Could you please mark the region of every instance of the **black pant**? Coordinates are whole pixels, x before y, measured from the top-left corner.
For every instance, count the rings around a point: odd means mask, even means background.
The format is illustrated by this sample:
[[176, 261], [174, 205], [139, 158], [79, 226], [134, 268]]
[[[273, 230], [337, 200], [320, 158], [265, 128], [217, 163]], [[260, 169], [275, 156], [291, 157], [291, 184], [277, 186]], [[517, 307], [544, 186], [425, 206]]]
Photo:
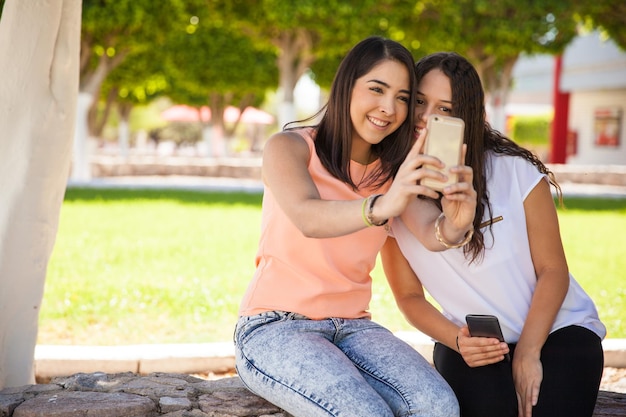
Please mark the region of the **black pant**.
[[[591, 417], [595, 406], [604, 365], [604, 357], [600, 338], [594, 333], [579, 326], [570, 326], [556, 331], [549, 335], [541, 351], [541, 359], [543, 374], [537, 405], [533, 409], [533, 417]], [[518, 417], [517, 399], [512, 374], [511, 362], [504, 360], [495, 364], [474, 368], [469, 367], [458, 353], [440, 343], [435, 343], [433, 358], [436, 368], [452, 387], [460, 403], [461, 417]], [[511, 358], [514, 357], [515, 344], [510, 344]]]

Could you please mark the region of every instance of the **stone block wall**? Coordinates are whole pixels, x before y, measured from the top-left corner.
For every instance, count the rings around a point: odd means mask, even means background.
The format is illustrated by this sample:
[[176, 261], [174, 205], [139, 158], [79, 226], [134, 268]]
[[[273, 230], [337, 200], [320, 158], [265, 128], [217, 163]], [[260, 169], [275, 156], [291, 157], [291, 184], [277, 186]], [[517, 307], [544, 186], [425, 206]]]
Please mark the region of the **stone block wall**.
[[[91, 159], [92, 177], [98, 177], [167, 175], [241, 178], [252, 179], [261, 179], [261, 157], [246, 157], [223, 158], [144, 156], [130, 156], [126, 157], [99, 155], [93, 155]], [[588, 166], [560, 164], [550, 164], [549, 168], [554, 172], [558, 181], [562, 183], [593, 184], [619, 186], [626, 186], [626, 166], [606, 165]]]

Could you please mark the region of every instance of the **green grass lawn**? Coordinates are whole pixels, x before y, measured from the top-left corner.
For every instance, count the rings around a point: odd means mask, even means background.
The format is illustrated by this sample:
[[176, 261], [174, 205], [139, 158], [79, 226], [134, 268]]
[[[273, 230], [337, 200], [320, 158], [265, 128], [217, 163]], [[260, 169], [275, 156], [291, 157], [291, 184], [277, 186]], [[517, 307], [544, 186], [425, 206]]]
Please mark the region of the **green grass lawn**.
[[[67, 191], [62, 210], [57, 240], [49, 266], [40, 320], [38, 344], [94, 344], [98, 345], [214, 342], [231, 340], [238, 304], [254, 271], [254, 258], [259, 233], [261, 194], [156, 190], [71, 189]], [[609, 337], [626, 338], [626, 287], [623, 283], [626, 266], [626, 200], [596, 199], [566, 199], [566, 208], [559, 211], [562, 234], [570, 268], [577, 279], [597, 303], [600, 314], [609, 329]], [[371, 308], [375, 319], [395, 331], [411, 329], [397, 310], [379, 263], [374, 272], [374, 292]]]

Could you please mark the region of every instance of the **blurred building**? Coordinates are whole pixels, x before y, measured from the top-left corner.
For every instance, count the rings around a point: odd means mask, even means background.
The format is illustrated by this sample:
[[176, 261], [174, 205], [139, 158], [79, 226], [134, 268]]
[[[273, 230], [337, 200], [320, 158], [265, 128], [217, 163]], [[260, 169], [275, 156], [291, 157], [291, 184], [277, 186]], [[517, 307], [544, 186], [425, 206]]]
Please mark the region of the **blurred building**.
[[597, 31], [587, 35], [578, 37], [567, 47], [562, 56], [539, 55], [520, 58], [513, 71], [514, 83], [506, 110], [509, 115], [517, 113], [540, 112], [549, 109], [554, 111], [551, 144], [557, 159], [551, 162], [574, 164], [599, 165], [611, 164], [626, 165], [626, 124], [623, 119], [626, 108], [626, 51], [622, 50], [611, 40], [603, 40]]

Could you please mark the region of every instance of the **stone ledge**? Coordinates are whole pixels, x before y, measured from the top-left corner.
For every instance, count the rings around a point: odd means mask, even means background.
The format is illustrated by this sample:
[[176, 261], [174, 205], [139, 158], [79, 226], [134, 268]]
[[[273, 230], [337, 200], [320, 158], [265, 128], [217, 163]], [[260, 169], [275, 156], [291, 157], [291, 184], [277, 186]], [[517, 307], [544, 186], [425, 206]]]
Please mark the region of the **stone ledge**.
[[261, 158], [213, 158], [191, 157], [130, 156], [125, 158], [109, 156], [91, 156], [91, 177], [145, 176], [193, 176], [261, 179]]
[[[81, 417], [85, 416], [100, 417], [150, 417], [154, 416], [187, 417], [290, 417], [290, 415], [272, 404], [248, 391], [237, 376], [214, 380], [206, 380], [183, 374], [155, 373], [143, 376], [131, 372], [116, 374], [96, 373], [86, 374], [82, 373], [66, 377], [54, 378], [49, 384], [31, 385], [9, 388], [0, 391], [0, 417], [35, 417], [46, 416]], [[626, 417], [626, 394], [606, 391], [600, 391], [593, 417]]]
[[560, 183], [591, 184], [619, 186], [626, 186], [626, 165], [584, 165], [562, 164], [548, 164], [548, 168], [554, 173], [557, 180]]
[[0, 392], [0, 417], [32, 417], [47, 416], [80, 417], [84, 416], [103, 417], [167, 416], [172, 417], [231, 417], [235, 416], [258, 417], [289, 417], [289, 415], [270, 403], [248, 391], [237, 377], [209, 381], [182, 374], [157, 373], [144, 376], [132, 373], [111, 374], [99, 373], [79, 374], [68, 377], [55, 378], [49, 384], [7, 388]]

